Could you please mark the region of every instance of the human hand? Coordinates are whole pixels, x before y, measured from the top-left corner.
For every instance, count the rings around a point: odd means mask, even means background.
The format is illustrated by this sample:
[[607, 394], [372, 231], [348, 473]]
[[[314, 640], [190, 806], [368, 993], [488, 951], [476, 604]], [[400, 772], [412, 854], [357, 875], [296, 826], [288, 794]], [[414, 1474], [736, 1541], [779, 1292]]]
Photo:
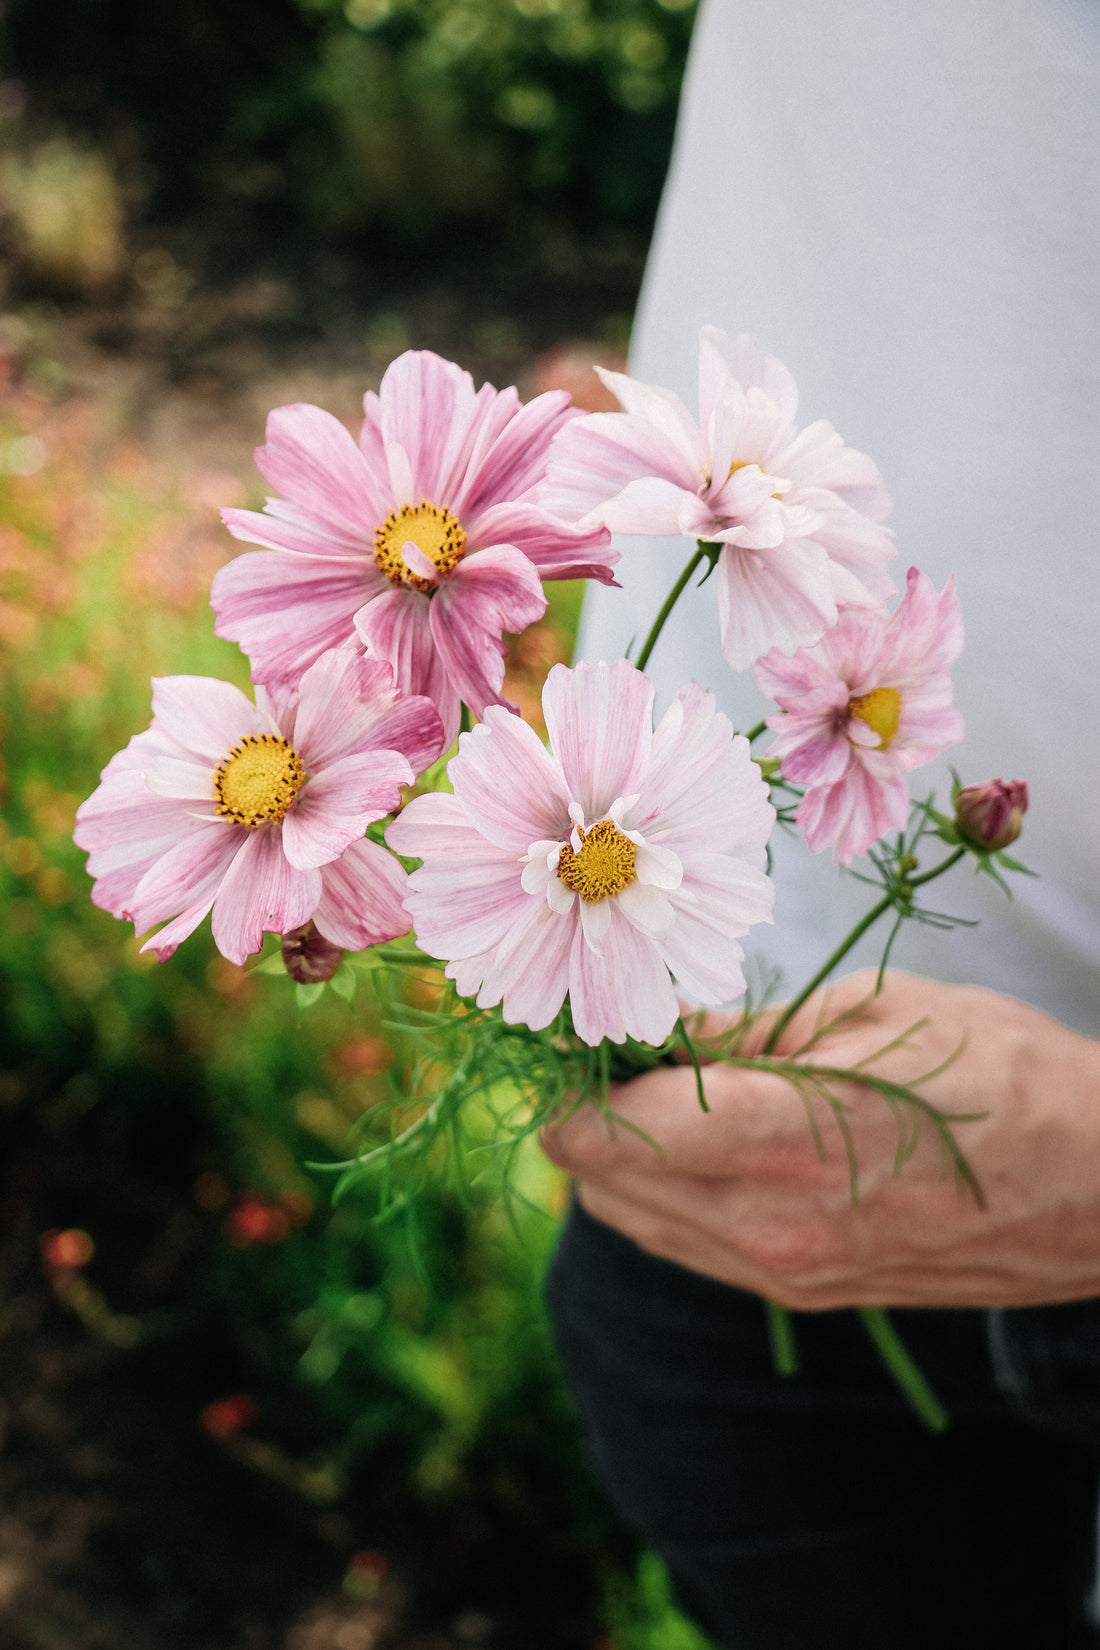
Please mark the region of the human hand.
[[[804, 1057], [819, 1065], [852, 1069], [901, 1039], [870, 1066], [879, 1077], [910, 1084], [935, 1071], [918, 1092], [944, 1112], [987, 1113], [981, 1120], [956, 1124], [956, 1136], [985, 1193], [984, 1210], [952, 1173], [934, 1129], [923, 1123], [916, 1150], [896, 1174], [897, 1128], [889, 1107], [875, 1092], [856, 1084], [839, 1085], [858, 1165], [858, 1199], [853, 1207], [848, 1160], [836, 1123], [821, 1118], [826, 1155], [819, 1155], [801, 1098], [785, 1077], [715, 1062], [702, 1071], [709, 1112], [700, 1110], [692, 1068], [661, 1067], [612, 1090], [611, 1110], [634, 1127], [613, 1127], [590, 1105], [543, 1132], [544, 1150], [576, 1179], [583, 1206], [649, 1251], [797, 1310], [863, 1306], [1022, 1306], [1100, 1296], [1100, 1042], [1081, 1036], [1015, 999], [890, 971], [876, 997], [873, 972], [854, 975], [810, 1000], [781, 1035], [775, 1057], [793, 1058], [822, 1023], [831, 1026]], [[763, 1016], [740, 1052], [762, 1049], [768, 1022]], [[658, 1142], [660, 1154], [634, 1128]]]

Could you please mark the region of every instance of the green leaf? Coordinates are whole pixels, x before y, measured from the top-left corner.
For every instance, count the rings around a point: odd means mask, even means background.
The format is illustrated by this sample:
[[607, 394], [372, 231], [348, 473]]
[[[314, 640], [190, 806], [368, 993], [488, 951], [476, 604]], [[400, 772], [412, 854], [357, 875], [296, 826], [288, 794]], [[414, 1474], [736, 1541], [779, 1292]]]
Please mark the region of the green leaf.
[[328, 982], [335, 993], [351, 1007], [354, 1002], [357, 984], [356, 974], [346, 957], [341, 963], [332, 979]]

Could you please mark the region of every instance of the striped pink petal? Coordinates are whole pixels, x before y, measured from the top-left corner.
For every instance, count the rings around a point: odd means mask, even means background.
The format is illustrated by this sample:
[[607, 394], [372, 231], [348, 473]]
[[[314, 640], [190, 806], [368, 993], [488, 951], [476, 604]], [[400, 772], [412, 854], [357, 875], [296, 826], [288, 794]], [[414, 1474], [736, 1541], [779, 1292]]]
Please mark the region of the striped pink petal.
[[682, 973], [705, 1002], [730, 1001], [744, 991], [739, 937], [755, 921], [770, 920], [771, 886], [762, 869], [766, 842], [774, 817], [759, 768], [709, 694], [686, 688], [653, 735], [651, 683], [622, 660], [553, 668], [542, 699], [551, 748], [546, 751], [527, 725], [493, 707], [482, 724], [464, 736], [449, 769], [454, 795], [414, 797], [387, 831], [387, 845], [424, 862], [409, 878], [408, 906], [420, 946], [443, 960], [459, 991], [486, 1007], [500, 1003], [505, 1020], [538, 1028], [552, 1023], [568, 993], [574, 1026], [584, 1041], [665, 1041], [679, 1012], [672, 976]]

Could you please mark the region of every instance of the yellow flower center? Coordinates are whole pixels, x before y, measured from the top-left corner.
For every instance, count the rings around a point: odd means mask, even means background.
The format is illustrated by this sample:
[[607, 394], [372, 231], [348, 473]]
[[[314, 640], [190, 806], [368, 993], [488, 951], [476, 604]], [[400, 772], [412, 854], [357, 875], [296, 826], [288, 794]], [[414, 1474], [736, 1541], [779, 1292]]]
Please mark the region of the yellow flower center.
[[391, 510], [375, 534], [374, 560], [379, 569], [395, 584], [412, 586], [427, 592], [436, 588], [436, 581], [416, 573], [408, 566], [403, 553], [403, 545], [411, 540], [435, 567], [440, 577], [447, 577], [462, 557], [466, 542], [466, 534], [459, 521], [447, 510], [422, 499], [420, 505], [403, 504], [399, 510]]
[[246, 735], [227, 755], [215, 771], [214, 781], [218, 815], [253, 830], [265, 823], [282, 821], [306, 779], [306, 771], [298, 754], [286, 739], [275, 734]]
[[582, 847], [575, 851], [569, 842], [562, 847], [557, 868], [560, 879], [565, 886], [575, 892], [587, 903], [595, 903], [618, 894], [627, 886], [637, 880], [635, 865], [636, 850], [633, 842], [608, 818], [592, 826], [587, 832], [578, 827]]
[[879, 736], [881, 749], [886, 750], [897, 735], [900, 720], [901, 696], [899, 689], [892, 687], [878, 687], [865, 694], [851, 698], [848, 706], [849, 714], [859, 717]]

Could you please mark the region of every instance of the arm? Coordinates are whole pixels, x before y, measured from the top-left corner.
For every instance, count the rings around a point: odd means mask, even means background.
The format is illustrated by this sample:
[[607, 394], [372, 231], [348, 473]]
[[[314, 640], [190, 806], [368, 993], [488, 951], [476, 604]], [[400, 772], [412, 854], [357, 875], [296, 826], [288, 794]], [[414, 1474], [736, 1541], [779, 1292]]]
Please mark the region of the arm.
[[861, 1306], [1022, 1306], [1100, 1296], [1100, 1042], [1072, 1032], [1026, 1004], [988, 992], [891, 972], [875, 998], [873, 973], [853, 976], [810, 1001], [783, 1034], [776, 1054], [795, 1055], [817, 1024], [868, 998], [863, 1009], [813, 1044], [813, 1062], [851, 1068], [922, 1020], [927, 1024], [873, 1067], [878, 1075], [909, 1083], [960, 1052], [920, 1093], [947, 1112], [988, 1112], [984, 1120], [957, 1125], [956, 1135], [985, 1192], [985, 1211], [945, 1168], [940, 1146], [926, 1125], [914, 1156], [894, 1175], [897, 1130], [889, 1108], [875, 1093], [851, 1088], [849, 1120], [859, 1167], [859, 1203], [852, 1207], [847, 1159], [836, 1124], [824, 1117], [825, 1160], [817, 1151], [802, 1102], [788, 1080], [712, 1063], [703, 1073], [710, 1113], [700, 1111], [690, 1068], [661, 1068], [614, 1091], [612, 1108], [661, 1144], [662, 1155], [628, 1129], [610, 1130], [595, 1108], [584, 1107], [542, 1136], [548, 1155], [576, 1178], [584, 1207], [650, 1251], [798, 1310]]

